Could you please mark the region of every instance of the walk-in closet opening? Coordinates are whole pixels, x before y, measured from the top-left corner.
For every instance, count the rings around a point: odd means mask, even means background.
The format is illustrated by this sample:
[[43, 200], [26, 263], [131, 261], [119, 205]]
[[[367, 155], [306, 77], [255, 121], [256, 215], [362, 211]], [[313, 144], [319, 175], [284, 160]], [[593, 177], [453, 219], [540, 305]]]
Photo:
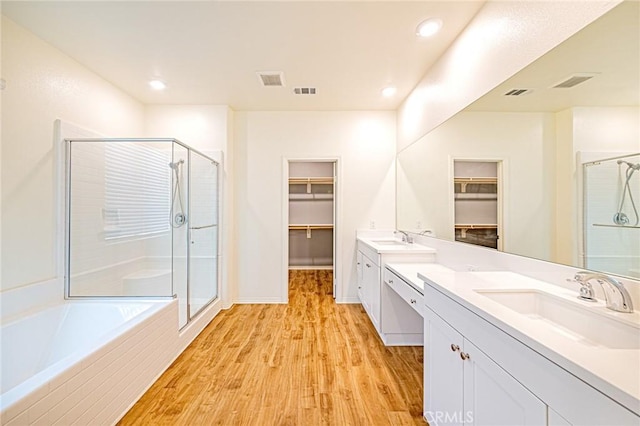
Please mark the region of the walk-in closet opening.
[[502, 233], [501, 166], [501, 161], [481, 160], [454, 160], [453, 164], [454, 176], [454, 208], [455, 240], [471, 244], [502, 250], [502, 241], [500, 237]]
[[288, 255], [288, 277], [290, 282], [303, 274], [306, 279], [330, 280], [333, 282], [332, 293], [335, 299], [336, 287], [335, 267], [336, 261], [336, 160], [288, 160]]

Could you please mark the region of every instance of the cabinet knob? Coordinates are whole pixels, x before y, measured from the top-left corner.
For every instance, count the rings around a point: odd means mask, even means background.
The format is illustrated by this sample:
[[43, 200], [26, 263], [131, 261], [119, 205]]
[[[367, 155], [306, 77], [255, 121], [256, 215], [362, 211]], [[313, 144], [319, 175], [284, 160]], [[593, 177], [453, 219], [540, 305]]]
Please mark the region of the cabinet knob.
[[370, 268], [372, 266], [370, 264], [366, 263], [366, 267]]
[[394, 280], [390, 279], [388, 280], [389, 284], [392, 284], [394, 282], [392, 281]]
[[358, 289], [362, 289], [362, 286], [358, 286]]
[[454, 352], [459, 350], [460, 348], [459, 346], [452, 343], [451, 346], [450, 345], [452, 351], [454, 351]]
[[417, 302], [416, 299], [410, 299], [410, 303], [413, 304], [415, 304]]
[[470, 355], [468, 353], [460, 352], [460, 356], [462, 360], [466, 360], [470, 358]]

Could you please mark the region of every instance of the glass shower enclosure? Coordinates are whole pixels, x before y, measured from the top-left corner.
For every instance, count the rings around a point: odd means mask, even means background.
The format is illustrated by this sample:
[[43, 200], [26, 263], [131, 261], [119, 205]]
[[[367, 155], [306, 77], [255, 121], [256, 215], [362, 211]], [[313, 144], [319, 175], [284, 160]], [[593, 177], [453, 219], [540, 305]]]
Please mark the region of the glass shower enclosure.
[[598, 160], [583, 164], [583, 200], [584, 204], [583, 217], [583, 238], [584, 264], [585, 268], [636, 278], [640, 277], [640, 153]]
[[219, 163], [207, 156], [174, 139], [69, 139], [65, 141], [66, 161], [66, 230], [65, 286], [67, 298], [123, 297], [130, 298], [177, 298], [179, 303], [179, 325], [180, 329], [218, 297], [219, 275], [219, 224], [220, 210]]

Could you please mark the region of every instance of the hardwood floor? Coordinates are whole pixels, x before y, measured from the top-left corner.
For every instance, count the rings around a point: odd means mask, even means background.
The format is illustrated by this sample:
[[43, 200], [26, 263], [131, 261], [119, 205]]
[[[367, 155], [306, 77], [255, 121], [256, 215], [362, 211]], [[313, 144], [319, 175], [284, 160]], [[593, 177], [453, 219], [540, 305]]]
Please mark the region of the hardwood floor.
[[331, 295], [331, 271], [291, 271], [289, 305], [238, 305], [220, 313], [122, 419], [118, 425], [426, 425], [422, 417], [423, 347], [384, 347], [361, 305], [335, 303]]

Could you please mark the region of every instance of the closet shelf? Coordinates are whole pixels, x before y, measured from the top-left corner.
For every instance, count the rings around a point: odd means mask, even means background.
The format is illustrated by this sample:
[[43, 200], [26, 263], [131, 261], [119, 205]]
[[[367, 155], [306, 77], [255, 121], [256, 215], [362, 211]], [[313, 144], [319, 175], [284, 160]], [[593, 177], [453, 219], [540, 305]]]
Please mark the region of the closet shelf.
[[326, 194], [310, 193], [312, 194], [305, 193], [301, 194], [293, 193], [289, 193], [289, 201], [306, 201], [329, 200], [333, 200], [333, 194]]
[[333, 224], [290, 224], [289, 226], [289, 230], [305, 230], [312, 229], [310, 230], [329, 229], [333, 229]]
[[488, 184], [497, 184], [497, 177], [454, 177], [454, 183], [467, 183]]
[[308, 183], [317, 184], [333, 184], [334, 182], [333, 177], [289, 177], [289, 184], [304, 184]]
[[471, 230], [478, 230], [497, 229], [498, 228], [497, 224], [455, 224], [455, 229], [460, 230], [460, 234], [463, 239], [467, 237], [467, 232]]
[[489, 200], [490, 201], [497, 200], [497, 193], [469, 193], [464, 192], [460, 193], [455, 193], [455, 200], [480, 200], [485, 201]]
[[466, 193], [467, 185], [471, 184], [478, 185], [497, 185], [498, 180], [497, 177], [454, 177], [454, 185], [459, 183], [460, 187], [460, 193]]
[[311, 239], [312, 235], [311, 230], [333, 230], [334, 227], [333, 224], [289, 224], [289, 230], [301, 230], [306, 231], [306, 235], [307, 239]]
[[290, 177], [289, 180], [289, 184], [314, 184], [333, 185], [334, 181], [333, 177]]
[[472, 229], [497, 229], [497, 224], [455, 224], [455, 229], [463, 229], [467, 230]]
[[289, 177], [289, 185], [307, 185], [306, 192], [311, 194], [312, 190], [311, 189], [312, 185], [334, 185], [334, 177]]

